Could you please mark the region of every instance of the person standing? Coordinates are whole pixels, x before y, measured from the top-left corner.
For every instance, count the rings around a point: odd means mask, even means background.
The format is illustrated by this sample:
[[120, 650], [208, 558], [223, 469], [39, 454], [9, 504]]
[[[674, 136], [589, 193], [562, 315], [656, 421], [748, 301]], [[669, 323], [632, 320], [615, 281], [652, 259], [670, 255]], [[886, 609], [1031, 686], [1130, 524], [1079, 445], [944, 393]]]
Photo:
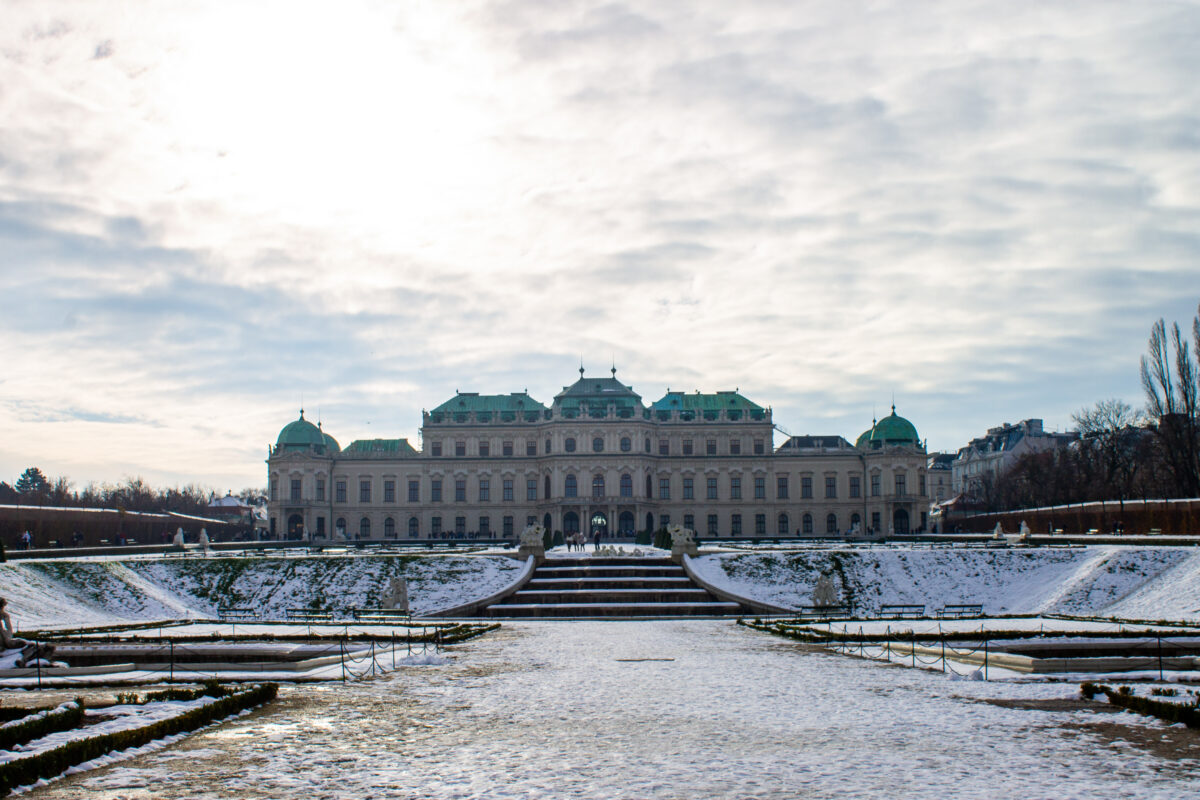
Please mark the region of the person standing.
[[21, 537], [22, 545], [22, 549], [27, 550], [31, 549], [32, 545], [32, 536], [29, 530], [25, 530]]

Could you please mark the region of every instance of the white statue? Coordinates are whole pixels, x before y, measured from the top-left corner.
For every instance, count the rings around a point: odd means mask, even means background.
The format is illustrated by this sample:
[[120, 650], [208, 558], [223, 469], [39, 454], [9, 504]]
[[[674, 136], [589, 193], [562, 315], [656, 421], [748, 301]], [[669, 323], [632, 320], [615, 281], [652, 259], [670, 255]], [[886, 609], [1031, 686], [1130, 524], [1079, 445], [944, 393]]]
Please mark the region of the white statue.
[[831, 606], [838, 605], [839, 597], [834, 585], [831, 577], [827, 574], [822, 574], [817, 580], [812, 593], [812, 606]]
[[384, 602], [384, 608], [401, 610], [407, 612], [409, 611], [409, 603], [407, 583], [406, 579], [402, 577], [392, 577], [389, 582], [389, 593]]
[[993, 532], [993, 539], [1001, 539], [1003, 536], [1003, 531], [1001, 523], [997, 522]]
[[694, 534], [693, 530], [678, 524], [672, 524], [668, 529], [672, 543], [672, 548], [682, 548], [695, 547]]
[[1020, 524], [1019, 535], [1019, 540], [1024, 543], [1027, 543], [1031, 541], [1031, 531], [1026, 522], [1023, 519]]
[[173, 542], [175, 546], [183, 547], [185, 542], [183, 527], [179, 527], [174, 537]]
[[545, 528], [537, 523], [526, 527], [520, 535], [519, 542], [520, 547], [540, 548], [544, 548], [544, 540]]
[[206, 528], [202, 528], [199, 537], [199, 543], [203, 550], [207, 552], [209, 548], [210, 541], [207, 533]]

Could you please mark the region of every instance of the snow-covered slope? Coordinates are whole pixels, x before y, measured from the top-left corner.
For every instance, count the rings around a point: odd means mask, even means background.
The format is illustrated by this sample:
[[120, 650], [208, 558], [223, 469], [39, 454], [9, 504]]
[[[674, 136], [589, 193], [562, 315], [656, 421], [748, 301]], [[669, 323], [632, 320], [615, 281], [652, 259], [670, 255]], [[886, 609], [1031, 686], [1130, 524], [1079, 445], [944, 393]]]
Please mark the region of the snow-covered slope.
[[935, 549], [843, 550], [705, 555], [692, 563], [706, 580], [737, 594], [788, 607], [810, 605], [814, 585], [821, 574], [831, 574], [843, 597], [862, 611], [876, 611], [883, 604], [924, 604], [930, 612], [946, 604], [982, 603], [987, 613], [1063, 613], [1147, 618], [1200, 619], [1200, 552], [1193, 548], [1112, 546], [1054, 550], [1021, 548], [989, 550]]
[[415, 614], [426, 613], [487, 596], [510, 584], [523, 564], [503, 557], [467, 557], [367, 556], [353, 557], [236, 559], [230, 558], [108, 561], [53, 561], [0, 563], [0, 595], [9, 599], [9, 609], [21, 628], [115, 623], [143, 619], [165, 619], [214, 615], [219, 607], [252, 608], [266, 615], [282, 617], [289, 608], [379, 608], [391, 577], [404, 576], [408, 582], [410, 602]]

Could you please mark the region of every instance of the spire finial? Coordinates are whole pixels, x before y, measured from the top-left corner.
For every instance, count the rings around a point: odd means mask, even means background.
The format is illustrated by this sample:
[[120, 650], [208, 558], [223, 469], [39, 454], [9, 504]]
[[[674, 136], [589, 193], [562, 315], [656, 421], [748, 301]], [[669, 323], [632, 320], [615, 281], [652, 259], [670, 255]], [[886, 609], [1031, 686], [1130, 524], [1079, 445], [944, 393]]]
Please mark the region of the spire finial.
[[584, 368], [582, 356], [581, 357], [579, 371], [582, 380], [585, 370]]

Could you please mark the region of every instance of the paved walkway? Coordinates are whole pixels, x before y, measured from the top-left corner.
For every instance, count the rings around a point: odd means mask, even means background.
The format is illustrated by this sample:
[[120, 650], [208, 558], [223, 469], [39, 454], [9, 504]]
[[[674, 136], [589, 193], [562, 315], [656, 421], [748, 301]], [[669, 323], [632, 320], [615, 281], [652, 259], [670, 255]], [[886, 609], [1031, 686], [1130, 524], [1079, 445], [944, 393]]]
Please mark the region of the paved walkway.
[[[1197, 735], [1143, 723], [1137, 717], [1070, 710], [1035, 710], [1028, 705], [1072, 708], [1075, 685], [954, 682], [940, 675], [807, 651], [799, 645], [717, 621], [605, 622], [507, 622], [501, 632], [463, 646], [451, 665], [413, 668], [374, 682], [284, 689], [283, 700], [267, 710], [190, 737], [177, 745], [31, 792], [29, 798], [303, 798], [873, 798], [929, 797], [960, 798], [1195, 798], [1197, 761], [1151, 752], [1174, 736], [1170, 749], [1200, 756]], [[1010, 700], [1006, 708], [982, 700]]]

